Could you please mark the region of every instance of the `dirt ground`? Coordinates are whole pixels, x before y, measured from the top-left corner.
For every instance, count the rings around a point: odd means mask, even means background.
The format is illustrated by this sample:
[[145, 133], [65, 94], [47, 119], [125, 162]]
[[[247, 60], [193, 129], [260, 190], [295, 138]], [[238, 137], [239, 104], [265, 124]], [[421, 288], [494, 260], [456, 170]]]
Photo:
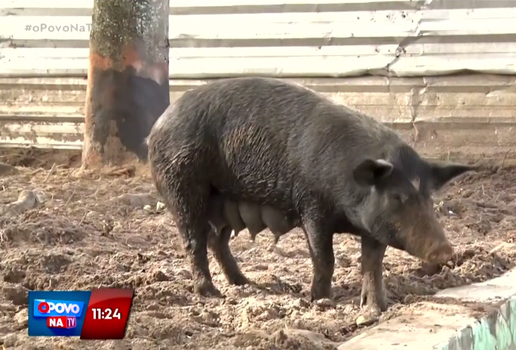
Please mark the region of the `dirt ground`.
[[[68, 156], [42, 155], [26, 151], [21, 154], [1, 154], [0, 161], [16, 166], [18, 173], [0, 175], [0, 248], [2, 262], [0, 266], [0, 341], [6, 349], [205, 349], [329, 349], [368, 328], [355, 325], [360, 312], [358, 304], [361, 282], [359, 265], [360, 253], [358, 240], [346, 235], [336, 235], [334, 244], [337, 263], [333, 284], [334, 301], [310, 304], [308, 292], [313, 271], [305, 239], [298, 229], [281, 238], [277, 248], [272, 247], [273, 237], [269, 232], [261, 233], [255, 243], [250, 242], [248, 232], [243, 232], [231, 242], [231, 247], [244, 273], [264, 288], [229, 286], [213, 260], [211, 266], [215, 284], [227, 299], [204, 298], [192, 294], [191, 278], [172, 220], [166, 211], [156, 208], [158, 197], [148, 175], [135, 175], [132, 169], [107, 170], [102, 172], [81, 172], [76, 167], [81, 155]], [[457, 246], [457, 256], [449, 266], [430, 268], [403, 252], [388, 248], [385, 260], [385, 284], [393, 303], [380, 321], [393, 317], [401, 310], [409, 308], [422, 299], [431, 299], [436, 290], [495, 278], [513, 267], [516, 255], [516, 173], [514, 168], [499, 168], [463, 177], [461, 181], [450, 184], [436, 199], [436, 209], [450, 239]], [[125, 339], [120, 341], [83, 341], [72, 338], [27, 338], [27, 290], [88, 290], [99, 287], [134, 287], [136, 294]], [[9, 209], [23, 190], [31, 190], [36, 196], [37, 207], [16, 215]], [[471, 305], [472, 313], [483, 311], [476, 306]]]

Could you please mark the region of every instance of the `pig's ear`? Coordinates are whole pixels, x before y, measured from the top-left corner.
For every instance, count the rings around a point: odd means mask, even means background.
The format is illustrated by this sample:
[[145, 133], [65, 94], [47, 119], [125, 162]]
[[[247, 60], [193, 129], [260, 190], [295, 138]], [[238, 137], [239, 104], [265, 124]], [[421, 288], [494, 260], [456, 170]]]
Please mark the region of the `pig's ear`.
[[459, 164], [452, 163], [438, 162], [428, 162], [430, 169], [430, 175], [432, 187], [433, 190], [436, 191], [440, 189], [447, 183], [456, 177], [465, 173], [469, 171], [477, 171], [481, 168], [477, 166], [471, 166]]
[[361, 163], [354, 169], [353, 174], [354, 179], [359, 185], [364, 186], [373, 186], [378, 183], [379, 180], [387, 176], [391, 173], [393, 169], [393, 165], [389, 162], [385, 160], [381, 159], [375, 160], [371, 159], [367, 159]]

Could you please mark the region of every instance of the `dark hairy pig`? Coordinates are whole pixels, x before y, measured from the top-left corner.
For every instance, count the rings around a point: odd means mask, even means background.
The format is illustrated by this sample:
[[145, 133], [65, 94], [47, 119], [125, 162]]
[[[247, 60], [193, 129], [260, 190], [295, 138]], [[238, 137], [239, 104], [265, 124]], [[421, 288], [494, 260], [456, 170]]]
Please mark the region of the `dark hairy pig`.
[[383, 312], [386, 308], [382, 278], [382, 262], [388, 245], [432, 263], [444, 263], [452, 257], [453, 249], [436, 218], [431, 195], [455, 177], [475, 168], [466, 165], [431, 162], [423, 159], [392, 130], [372, 118], [338, 104], [304, 87], [272, 78], [234, 78], [217, 81], [186, 92], [159, 117], [148, 138], [149, 160], [154, 182], [174, 219], [183, 241], [192, 272], [195, 292], [204, 295], [221, 296], [212, 281], [207, 258], [207, 247], [212, 250], [229, 283], [244, 284], [249, 282], [239, 269], [228, 245], [231, 229], [227, 228], [209, 238], [213, 229], [209, 218], [210, 204], [215, 193], [236, 203], [244, 202], [271, 208], [285, 217], [292, 227], [300, 227], [305, 233], [313, 265], [311, 300], [331, 297], [331, 281], [334, 269], [333, 233], [346, 233], [361, 236], [361, 262], [362, 282], [361, 305]]

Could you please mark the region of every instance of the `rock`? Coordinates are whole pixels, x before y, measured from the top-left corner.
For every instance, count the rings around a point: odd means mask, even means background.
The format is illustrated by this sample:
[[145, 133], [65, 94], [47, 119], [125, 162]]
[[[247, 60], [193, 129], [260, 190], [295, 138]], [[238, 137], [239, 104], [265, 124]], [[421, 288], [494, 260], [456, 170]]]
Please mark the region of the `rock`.
[[467, 198], [471, 197], [474, 193], [474, 191], [470, 189], [465, 190], [461, 189], [459, 193], [461, 194], [463, 198]]
[[327, 339], [324, 335], [307, 330], [297, 329], [289, 329], [291, 328], [277, 331], [270, 336], [277, 346], [287, 349], [303, 348], [322, 349], [328, 349], [331, 347], [337, 348], [338, 344]]
[[156, 281], [168, 281], [169, 279], [167, 275], [160, 270], [157, 270], [153, 275], [153, 279]]
[[198, 320], [199, 322], [212, 327], [217, 327], [219, 324], [219, 315], [214, 312], [206, 310], [203, 310], [199, 316], [198, 315]]
[[26, 327], [28, 324], [28, 310], [29, 309], [25, 308], [15, 314], [13, 318], [16, 323], [20, 326], [22, 327]]
[[192, 279], [192, 275], [191, 272], [186, 269], [182, 269], [177, 272], [177, 275], [184, 278], [185, 279], [191, 280]]
[[10, 300], [14, 305], [27, 305], [28, 303], [28, 290], [25, 288], [19, 285], [8, 284], [4, 284], [3, 289], [2, 287], [2, 292], [6, 299]]
[[350, 267], [352, 263], [351, 259], [346, 255], [345, 254], [341, 254], [337, 256], [336, 257], [336, 261], [339, 266], [346, 268]]
[[43, 204], [47, 201], [47, 197], [45, 193], [42, 191], [35, 191], [36, 199], [39, 204]]
[[16, 345], [18, 338], [16, 334], [8, 334], [10, 335], [6, 335], [3, 339], [2, 350], [7, 348], [16, 346]]
[[166, 208], [166, 205], [163, 203], [159, 201], [156, 204], [156, 211], [160, 211]]
[[282, 257], [289, 257], [288, 253], [286, 252], [282, 249], [276, 245], [275, 244], [271, 244], [268, 248], [267, 250], [270, 252], [272, 252]]
[[403, 301], [404, 304], [408, 304], [415, 303], [413, 302], [417, 299], [411, 294], [409, 294], [407, 295], [406, 295]]
[[111, 201], [121, 204], [129, 206], [135, 208], [143, 208], [147, 206], [152, 206], [155, 201], [153, 197], [149, 194], [124, 194], [115, 198], [111, 199]]
[[149, 335], [149, 330], [142, 326], [142, 325], [135, 323], [131, 324], [133, 325], [129, 325], [126, 333], [126, 337], [130, 339], [133, 338], [137, 338], [148, 337]]
[[332, 300], [327, 298], [323, 298], [323, 299], [316, 300], [315, 303], [318, 307], [323, 308], [330, 308], [335, 306], [335, 304]]
[[21, 283], [24, 279], [26, 277], [26, 273], [24, 270], [14, 267], [10, 267], [5, 270], [4, 271], [3, 280], [4, 282], [15, 283]]
[[23, 190], [16, 201], [9, 204], [5, 205], [5, 210], [4, 208], [6, 214], [11, 214], [18, 215], [37, 206], [38, 203], [37, 198], [34, 192], [29, 190]]
[[232, 305], [237, 305], [238, 303], [239, 302], [235, 299], [230, 297], [226, 297], [223, 302], [225, 303], [223, 304]]
[[294, 300], [291, 305], [296, 308], [305, 308], [309, 306], [309, 302], [301, 298], [298, 299]]
[[249, 327], [250, 325], [250, 317], [247, 306], [246, 308], [242, 309], [240, 317], [241, 317], [241, 325], [244, 329]]
[[147, 310], [152, 311], [161, 310], [162, 307], [156, 302], [153, 302], [147, 305]]
[[367, 314], [365, 315], [360, 315], [356, 320], [356, 325], [359, 326], [367, 326], [372, 324], [378, 321], [379, 319], [379, 317], [373, 314]]
[[496, 253], [506, 247], [510, 245], [509, 244], [505, 242], [503, 242], [494, 248], [489, 251], [489, 255], [492, 255]]
[[0, 163], [0, 176], [3, 175], [11, 175], [18, 174], [19, 172], [15, 167], [8, 164], [2, 163]]

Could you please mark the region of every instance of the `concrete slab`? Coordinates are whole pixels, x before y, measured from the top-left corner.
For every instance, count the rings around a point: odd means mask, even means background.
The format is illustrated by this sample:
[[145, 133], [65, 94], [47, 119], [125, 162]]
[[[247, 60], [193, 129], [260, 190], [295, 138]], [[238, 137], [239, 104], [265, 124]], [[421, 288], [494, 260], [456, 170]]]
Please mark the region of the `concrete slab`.
[[498, 305], [493, 312], [479, 320], [473, 318], [471, 308], [460, 305], [423, 302], [412, 305], [409, 309], [401, 311], [400, 315], [393, 319], [383, 322], [358, 336], [340, 345], [338, 350], [373, 350], [377, 349], [388, 350], [400, 349], [465, 350], [516, 350], [516, 268], [500, 277], [483, 283], [477, 283], [467, 286], [452, 288], [438, 292], [436, 298], [453, 298], [463, 302], [474, 302], [484, 304], [491, 307]]
[[470, 285], [451, 288], [440, 291], [434, 295], [437, 297], [450, 298], [455, 298], [464, 301], [476, 302], [495, 303], [508, 299], [516, 294], [516, 269], [513, 269], [500, 277], [480, 283], [475, 283]]
[[400, 316], [382, 323], [368, 331], [344, 343], [337, 348], [340, 350], [369, 350], [380, 349], [384, 350], [407, 349], [438, 349], [428, 345], [432, 344], [438, 344], [448, 341], [454, 334], [475, 321], [473, 317], [467, 316], [470, 312], [466, 307], [455, 305], [448, 305], [425, 302], [415, 304], [410, 310], [402, 312]]

